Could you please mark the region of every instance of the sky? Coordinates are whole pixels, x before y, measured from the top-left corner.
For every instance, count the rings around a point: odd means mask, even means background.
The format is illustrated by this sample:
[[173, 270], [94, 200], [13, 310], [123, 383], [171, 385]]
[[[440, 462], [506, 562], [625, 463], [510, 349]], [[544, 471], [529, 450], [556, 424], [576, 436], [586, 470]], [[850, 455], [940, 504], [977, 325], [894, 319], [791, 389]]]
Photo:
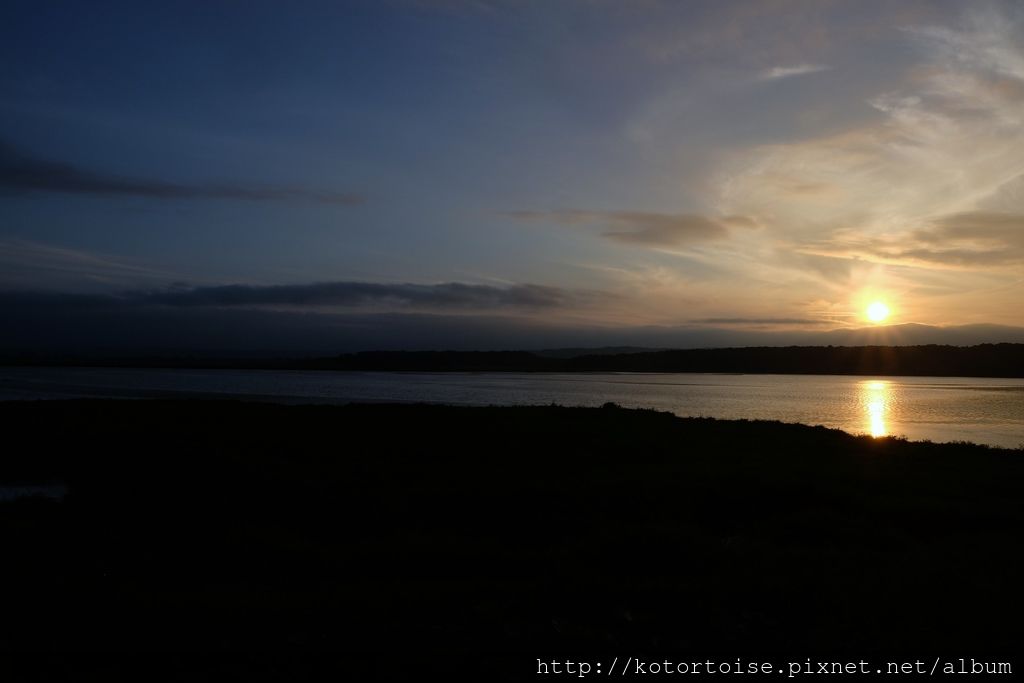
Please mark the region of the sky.
[[821, 340], [865, 326], [867, 305], [881, 300], [891, 312], [883, 324], [927, 326], [942, 340], [941, 330], [984, 324], [979, 341], [1018, 341], [1024, 321], [1024, 11], [1022, 3], [849, 0], [580, 1], [396, 0], [333, 2], [9, 2], [0, 7], [0, 314], [8, 331], [0, 346], [8, 350], [68, 350], [317, 353], [375, 348], [539, 348], [549, 346], [745, 344]]

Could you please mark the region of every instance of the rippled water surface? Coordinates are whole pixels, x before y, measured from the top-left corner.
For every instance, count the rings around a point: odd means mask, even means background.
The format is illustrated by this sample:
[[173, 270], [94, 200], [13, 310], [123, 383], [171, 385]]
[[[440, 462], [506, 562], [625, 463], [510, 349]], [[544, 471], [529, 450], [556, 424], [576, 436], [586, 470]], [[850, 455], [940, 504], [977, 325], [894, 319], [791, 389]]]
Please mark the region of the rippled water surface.
[[772, 419], [840, 428], [853, 433], [903, 436], [936, 441], [966, 440], [1008, 447], [1024, 446], [1024, 379], [757, 375], [671, 374], [388, 373], [351, 373], [254, 370], [189, 370], [73, 368], [0, 368], [0, 400], [92, 397], [137, 398], [214, 397], [255, 399], [290, 403], [372, 401], [438, 402], [464, 405], [527, 404], [599, 405], [609, 401], [630, 407], [650, 407], [682, 415], [728, 418]]

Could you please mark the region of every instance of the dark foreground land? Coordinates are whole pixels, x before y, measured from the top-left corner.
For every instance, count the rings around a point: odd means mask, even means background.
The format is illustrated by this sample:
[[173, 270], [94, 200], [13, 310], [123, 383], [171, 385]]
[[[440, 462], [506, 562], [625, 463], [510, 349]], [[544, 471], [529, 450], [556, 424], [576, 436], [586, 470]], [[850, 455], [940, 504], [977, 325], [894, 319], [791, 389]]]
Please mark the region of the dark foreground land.
[[[859, 657], [884, 652], [908, 659], [1000, 655], [1013, 661], [1024, 634], [1024, 556], [1020, 534], [1024, 517], [1024, 452], [849, 436], [838, 431], [777, 423], [679, 419], [668, 414], [615, 408], [467, 408], [398, 405], [299, 407], [224, 402], [76, 401], [0, 404], [5, 442], [0, 484], [63, 482], [69, 491], [62, 502], [31, 497], [1, 504], [0, 646], [7, 650], [69, 651], [230, 650], [279, 656], [315, 649], [374, 654], [350, 665], [469, 667], [490, 661], [489, 681], [535, 672], [537, 657], [608, 658], [662, 652], [676, 657], [845, 654]], [[253, 681], [270, 670], [241, 655], [228, 668]]]

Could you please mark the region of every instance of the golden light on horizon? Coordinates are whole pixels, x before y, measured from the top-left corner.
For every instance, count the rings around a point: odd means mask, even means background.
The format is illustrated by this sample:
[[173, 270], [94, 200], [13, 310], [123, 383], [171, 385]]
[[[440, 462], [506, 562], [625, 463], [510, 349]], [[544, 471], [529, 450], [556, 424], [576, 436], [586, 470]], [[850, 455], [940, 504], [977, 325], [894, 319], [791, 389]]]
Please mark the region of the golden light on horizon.
[[890, 314], [890, 309], [883, 301], [874, 301], [868, 305], [865, 314], [868, 320], [874, 323], [880, 323], [886, 320]]

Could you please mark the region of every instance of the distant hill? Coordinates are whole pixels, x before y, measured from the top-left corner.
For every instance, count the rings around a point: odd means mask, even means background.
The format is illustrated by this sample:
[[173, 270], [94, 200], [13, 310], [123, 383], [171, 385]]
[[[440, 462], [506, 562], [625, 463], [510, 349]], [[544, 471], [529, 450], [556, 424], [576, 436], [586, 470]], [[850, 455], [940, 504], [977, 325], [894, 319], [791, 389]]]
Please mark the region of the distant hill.
[[[844, 329], [775, 331], [679, 327], [645, 327], [631, 330], [624, 346], [645, 347], [649, 349], [679, 349], [775, 346], [898, 346], [941, 345], [966, 346], [990, 343], [1024, 343], [1024, 328], [991, 324], [977, 324], [953, 326], [936, 326], [913, 323]], [[601, 342], [600, 346], [614, 346]]]
[[668, 350], [661, 348], [640, 347], [632, 346], [620, 346], [616, 347], [608, 347], [588, 348], [584, 347], [570, 348], [548, 349], [531, 352], [535, 355], [548, 358], [574, 358], [584, 356], [615, 355], [639, 353], [643, 353], [655, 351]]
[[[999, 343], [968, 346], [938, 345], [881, 345], [771, 346], [650, 350], [633, 347], [611, 347], [596, 349], [568, 348], [545, 351], [373, 351], [314, 358], [259, 358], [145, 357], [95, 358], [68, 356], [50, 359], [29, 356], [0, 358], [0, 364], [28, 366], [40, 365], [68, 366], [265, 369], [347, 371], [450, 372], [690, 372], [701, 373], [878, 375], [996, 377], [1024, 377], [1024, 343]], [[901, 326], [900, 330], [906, 337], [917, 333], [919, 326]], [[857, 339], [859, 330], [847, 337]]]

